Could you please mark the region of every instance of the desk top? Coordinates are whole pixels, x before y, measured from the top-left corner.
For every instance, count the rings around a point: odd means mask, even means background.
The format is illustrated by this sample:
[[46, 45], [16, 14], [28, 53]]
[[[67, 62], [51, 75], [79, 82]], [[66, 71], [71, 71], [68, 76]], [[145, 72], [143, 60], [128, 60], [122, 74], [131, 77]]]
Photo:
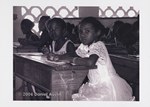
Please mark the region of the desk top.
[[59, 70], [57, 71], [64, 70], [83, 70], [92, 69], [96, 69], [96, 66], [92, 67], [81, 66], [77, 65], [68, 64], [64, 61], [56, 61], [58, 62], [47, 60], [46, 56], [41, 53], [14, 53], [14, 57], [18, 57], [26, 60], [30, 60], [31, 61], [40, 63], [45, 65], [48, 66], [52, 67], [54, 70]]
[[135, 62], [139, 62], [139, 55], [124, 55], [114, 54], [110, 54], [109, 53], [110, 57], [114, 57], [119, 58], [121, 59], [130, 61]]

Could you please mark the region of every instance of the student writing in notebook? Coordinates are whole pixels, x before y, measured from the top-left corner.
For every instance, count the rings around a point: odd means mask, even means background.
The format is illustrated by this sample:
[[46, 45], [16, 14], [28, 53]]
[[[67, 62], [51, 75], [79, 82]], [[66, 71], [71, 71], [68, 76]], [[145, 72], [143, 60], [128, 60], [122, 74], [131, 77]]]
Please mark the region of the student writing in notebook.
[[48, 60], [55, 60], [53, 59], [55, 55], [56, 60], [57, 58], [57, 56], [65, 55], [66, 54], [70, 56], [73, 56], [75, 53], [75, 47], [72, 41], [67, 38], [66, 38], [68, 33], [66, 33], [66, 24], [64, 20], [60, 18], [54, 18], [50, 20], [47, 23], [46, 28], [47, 26], [47, 30], [49, 34], [49, 35], [53, 41], [52, 42], [52, 46], [47, 50], [50, 50], [44, 53], [48, 53], [47, 56]]

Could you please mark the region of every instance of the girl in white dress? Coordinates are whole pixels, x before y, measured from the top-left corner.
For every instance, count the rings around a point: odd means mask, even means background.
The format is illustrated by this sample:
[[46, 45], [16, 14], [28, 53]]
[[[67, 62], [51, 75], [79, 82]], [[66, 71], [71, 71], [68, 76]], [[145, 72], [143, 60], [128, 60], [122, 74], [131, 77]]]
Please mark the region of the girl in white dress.
[[[52, 46], [49, 47], [49, 52], [46, 53], [50, 53], [46, 56], [48, 56], [48, 60], [54, 57], [58, 57], [58, 55], [64, 55], [66, 54], [72, 56], [74, 53], [75, 55], [75, 47], [72, 41], [66, 38], [67, 32], [66, 28], [66, 24], [64, 20], [60, 18], [54, 18], [50, 20], [46, 23], [47, 32], [48, 30], [49, 35], [53, 41], [52, 42]], [[59, 58], [55, 58], [57, 59]]]
[[83, 100], [82, 101], [86, 100], [90, 100], [90, 101], [94, 100], [105, 101], [129, 101], [133, 99], [132, 92], [132, 90], [128, 83], [122, 78], [117, 74], [112, 64], [107, 50], [103, 42], [101, 41], [99, 41], [99, 37], [102, 33], [103, 28], [104, 28], [102, 24], [96, 19], [92, 17], [87, 17], [80, 22], [79, 27], [79, 36], [82, 43], [81, 44], [76, 51], [76, 54], [80, 57], [77, 57], [73, 58], [71, 62], [72, 62], [77, 65], [92, 66], [97, 65], [97, 69], [95, 69], [89, 70], [88, 75], [88, 77], [89, 81], [81, 86], [78, 92], [78, 93], [73, 94], [71, 98], [75, 101]]

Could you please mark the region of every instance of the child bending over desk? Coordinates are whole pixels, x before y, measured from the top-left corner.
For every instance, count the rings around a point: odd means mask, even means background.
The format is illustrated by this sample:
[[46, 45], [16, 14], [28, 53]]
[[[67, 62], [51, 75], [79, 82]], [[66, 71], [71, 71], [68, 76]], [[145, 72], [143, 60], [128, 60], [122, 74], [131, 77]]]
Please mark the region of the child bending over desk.
[[18, 40], [21, 45], [25, 46], [30, 45], [37, 46], [37, 41], [39, 41], [39, 37], [35, 34], [32, 32], [32, 28], [34, 27], [34, 24], [31, 20], [27, 19], [23, 19], [21, 22], [21, 29], [23, 33], [24, 35], [25, 33], [25, 38], [19, 38]]
[[98, 39], [101, 35], [103, 31], [103, 25], [95, 18], [91, 17], [87, 17], [80, 22], [79, 27], [79, 36], [82, 43], [80, 45], [76, 51], [76, 53], [78, 56], [79, 57], [69, 58], [68, 57], [68, 62], [73, 63], [77, 65], [92, 66], [97, 65], [97, 69], [90, 69], [88, 73], [88, 76], [89, 82], [86, 83], [81, 86], [78, 92], [78, 93], [72, 95], [72, 99], [75, 101], [84, 100], [94, 101], [92, 100], [107, 101], [129, 101], [134, 99], [134, 97], [132, 95], [132, 89], [126, 81], [117, 74], [113, 66], [106, 48], [103, 42], [99, 41]]
[[69, 33], [66, 33], [66, 24], [64, 20], [60, 18], [54, 18], [50, 20], [47, 23], [46, 27], [50, 37], [51, 37], [53, 41], [52, 42], [52, 46], [48, 48], [50, 49], [48, 50], [46, 50], [45, 48], [44, 53], [49, 53], [48, 56], [48, 57], [52, 56], [63, 55], [68, 54], [66, 55], [73, 56], [75, 53], [75, 47], [72, 41], [67, 38], [64, 37], [68, 37], [65, 35]]
[[48, 34], [48, 32], [46, 28], [46, 23], [50, 20], [51, 20], [50, 16], [41, 16], [41, 17], [38, 24], [39, 30], [39, 32], [42, 32], [40, 36], [39, 45], [39, 51], [41, 52], [43, 47], [46, 46], [44, 47], [49, 47], [50, 44], [51, 46], [52, 40]]
[[[46, 26], [48, 33], [50, 37], [53, 41], [52, 42], [52, 47], [50, 44], [48, 49], [47, 47], [43, 48], [43, 53], [47, 55], [48, 60], [57, 60], [58, 58], [58, 56], [63, 56], [67, 55], [72, 56], [75, 54], [75, 48], [73, 42], [70, 40], [65, 38], [66, 36], [66, 24], [64, 20], [59, 18], [54, 18], [50, 20], [46, 23]], [[33, 86], [32, 86], [34, 93], [39, 92], [41, 91], [39, 90]], [[45, 100], [48, 98], [43, 99]]]

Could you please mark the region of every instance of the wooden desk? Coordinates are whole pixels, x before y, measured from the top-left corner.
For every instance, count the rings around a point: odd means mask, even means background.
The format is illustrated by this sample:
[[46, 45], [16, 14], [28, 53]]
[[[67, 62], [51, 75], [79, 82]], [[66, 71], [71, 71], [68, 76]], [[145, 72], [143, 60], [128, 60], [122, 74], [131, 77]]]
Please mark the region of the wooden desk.
[[13, 52], [16, 53], [20, 52], [18, 53], [23, 52], [38, 52], [38, 48], [36, 46], [26, 45], [28, 46], [23, 46], [18, 42], [13, 42]]
[[116, 55], [110, 54], [110, 57], [115, 68], [117, 73], [122, 77], [128, 81], [134, 83], [138, 83], [140, 82], [136, 80], [139, 79], [139, 59], [125, 55]]
[[[28, 54], [18, 53], [19, 54], [14, 54], [14, 76], [16, 76], [29, 83], [30, 83], [35, 86], [47, 93], [50, 94], [51, 100], [71, 100], [71, 95], [76, 92], [77, 92], [82, 83], [85, 78], [87, 74], [89, 69], [93, 69], [97, 67], [90, 68], [83, 66], [76, 66], [76, 65], [67, 67], [69, 66], [55, 64], [48, 61], [47, 61], [46, 57], [40, 54], [33, 54], [32, 56], [32, 53]], [[13, 99], [17, 100], [16, 98]], [[15, 92], [14, 93], [15, 95]]]
[[117, 73], [123, 78], [132, 86], [133, 90], [133, 91], [134, 96], [135, 94], [136, 100], [139, 100], [139, 59], [135, 57], [126, 55], [118, 55], [110, 54], [110, 57], [114, 67]]
[[21, 46], [17, 47], [13, 47], [14, 54], [15, 53], [26, 52], [38, 52], [38, 48], [34, 46]]

